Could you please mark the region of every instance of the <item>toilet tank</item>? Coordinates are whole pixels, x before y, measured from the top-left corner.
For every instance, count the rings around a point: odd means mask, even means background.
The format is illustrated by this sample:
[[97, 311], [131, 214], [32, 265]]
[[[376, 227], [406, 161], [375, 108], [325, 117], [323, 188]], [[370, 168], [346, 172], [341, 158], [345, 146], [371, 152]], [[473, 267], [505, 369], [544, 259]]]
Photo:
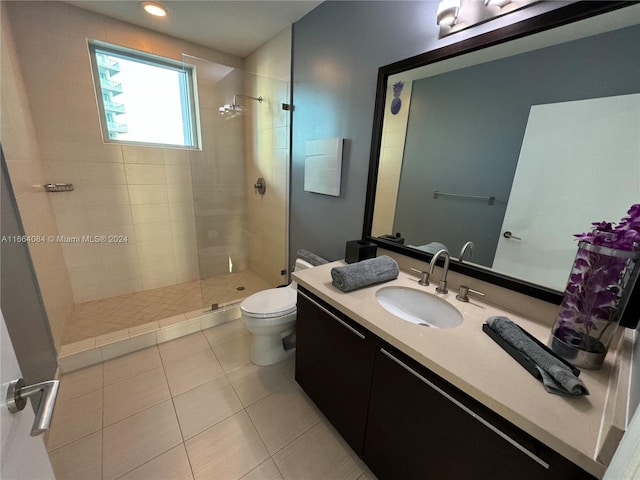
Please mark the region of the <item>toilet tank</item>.
[[[306, 269], [312, 268], [315, 266], [310, 263], [302, 259], [298, 258], [297, 257], [295, 263], [294, 267], [294, 271], [298, 271]], [[297, 285], [298, 285], [296, 281], [292, 280], [290, 284], [289, 285], [290, 288], [297, 289]]]

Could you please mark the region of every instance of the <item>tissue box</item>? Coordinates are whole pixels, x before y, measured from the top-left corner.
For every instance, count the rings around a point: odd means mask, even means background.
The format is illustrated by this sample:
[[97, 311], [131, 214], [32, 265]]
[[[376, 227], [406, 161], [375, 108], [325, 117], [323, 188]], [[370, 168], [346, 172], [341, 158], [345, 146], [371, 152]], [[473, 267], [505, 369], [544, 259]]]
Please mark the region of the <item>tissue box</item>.
[[358, 262], [367, 259], [376, 257], [377, 245], [367, 241], [357, 240], [346, 242], [345, 261], [350, 264]]

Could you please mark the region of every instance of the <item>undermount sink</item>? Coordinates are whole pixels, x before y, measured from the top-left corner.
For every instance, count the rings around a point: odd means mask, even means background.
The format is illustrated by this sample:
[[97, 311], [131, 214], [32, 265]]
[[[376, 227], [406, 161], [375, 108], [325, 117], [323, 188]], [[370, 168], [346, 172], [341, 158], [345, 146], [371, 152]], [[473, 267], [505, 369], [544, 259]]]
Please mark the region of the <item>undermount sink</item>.
[[411, 288], [403, 287], [383, 287], [376, 292], [376, 300], [384, 309], [403, 320], [419, 325], [437, 328], [453, 328], [462, 324], [463, 320], [462, 314], [454, 307], [444, 300], [432, 294]]

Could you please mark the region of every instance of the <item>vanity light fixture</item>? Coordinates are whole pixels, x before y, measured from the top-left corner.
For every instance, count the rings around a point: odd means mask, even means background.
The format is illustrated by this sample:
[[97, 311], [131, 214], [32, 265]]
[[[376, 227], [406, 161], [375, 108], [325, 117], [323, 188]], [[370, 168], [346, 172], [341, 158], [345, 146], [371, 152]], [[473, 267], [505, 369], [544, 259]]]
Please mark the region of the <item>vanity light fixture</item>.
[[438, 5], [437, 12], [437, 24], [441, 26], [453, 26], [456, 22], [458, 18], [459, 9], [460, 9], [461, 0], [441, 0]]
[[539, 2], [539, 0], [440, 0], [438, 5], [436, 21], [440, 28], [439, 39], [447, 36], [511, 13]]
[[484, 2], [485, 6], [490, 7], [496, 6], [500, 8], [504, 7], [512, 2], [512, 0], [485, 0]]
[[149, 14], [158, 17], [163, 17], [167, 16], [167, 9], [159, 3], [144, 1], [146, 2], [141, 2], [142, 8]]

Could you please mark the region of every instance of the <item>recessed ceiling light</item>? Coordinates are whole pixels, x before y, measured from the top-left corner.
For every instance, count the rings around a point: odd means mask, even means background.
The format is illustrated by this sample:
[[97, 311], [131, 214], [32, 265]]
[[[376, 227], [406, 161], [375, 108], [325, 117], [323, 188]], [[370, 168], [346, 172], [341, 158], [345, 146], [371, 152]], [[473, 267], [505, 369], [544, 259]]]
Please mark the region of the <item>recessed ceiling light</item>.
[[167, 16], [167, 11], [165, 7], [157, 3], [153, 2], [142, 2], [142, 6], [145, 11], [151, 15], [161, 17]]

